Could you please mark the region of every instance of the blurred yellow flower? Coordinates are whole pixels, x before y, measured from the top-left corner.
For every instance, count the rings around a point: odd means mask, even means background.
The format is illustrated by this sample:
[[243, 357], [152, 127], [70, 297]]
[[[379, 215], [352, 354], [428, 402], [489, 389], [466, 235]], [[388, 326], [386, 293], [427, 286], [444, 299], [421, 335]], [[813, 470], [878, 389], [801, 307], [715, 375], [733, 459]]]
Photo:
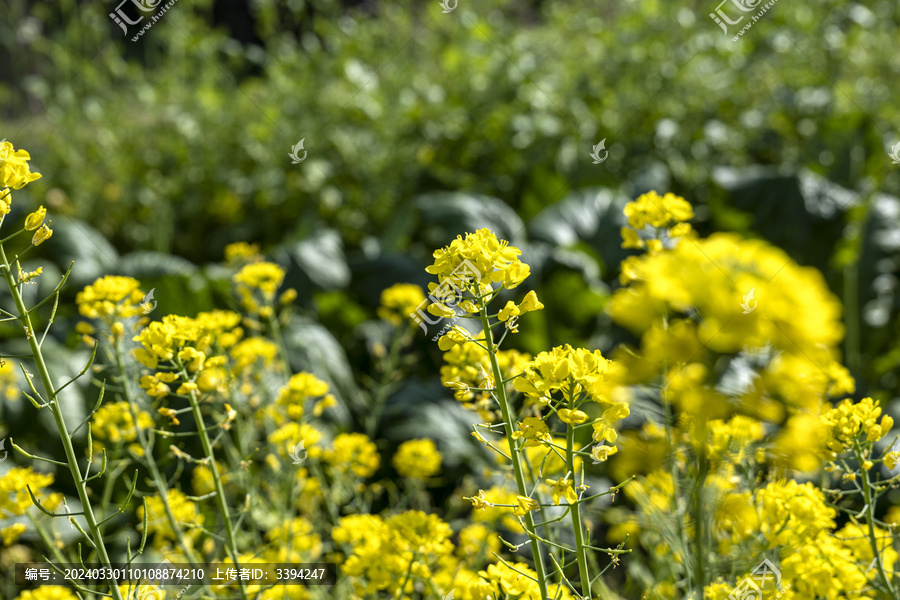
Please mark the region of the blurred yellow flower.
[[440, 471], [442, 456], [433, 441], [429, 439], [408, 440], [400, 445], [392, 460], [393, 465], [399, 474], [403, 477], [421, 479], [426, 479], [436, 474]]
[[333, 449], [324, 454], [325, 461], [338, 471], [351, 472], [362, 478], [370, 477], [378, 468], [380, 464], [380, 457], [375, 445], [364, 433], [344, 433], [336, 436], [333, 442]]
[[[104, 403], [93, 416], [92, 431], [94, 437], [114, 443], [127, 442], [133, 442], [137, 437], [137, 429], [127, 402], [120, 401], [118, 402]], [[151, 415], [135, 406], [134, 409], [138, 417], [137, 427], [144, 429], [152, 427], [154, 423]]]
[[425, 299], [424, 290], [418, 285], [406, 283], [399, 283], [382, 290], [380, 306], [377, 310], [378, 317], [391, 323], [396, 326], [406, 323], [411, 326], [416, 325], [411, 316]]

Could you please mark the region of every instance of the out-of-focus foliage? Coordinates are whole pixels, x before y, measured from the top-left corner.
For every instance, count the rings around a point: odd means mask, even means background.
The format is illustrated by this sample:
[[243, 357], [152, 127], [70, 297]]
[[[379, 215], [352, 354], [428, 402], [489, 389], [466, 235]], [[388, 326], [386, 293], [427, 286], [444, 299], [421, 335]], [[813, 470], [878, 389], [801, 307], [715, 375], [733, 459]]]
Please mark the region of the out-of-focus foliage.
[[[361, 380], [376, 379], [385, 335], [375, 316], [382, 290], [399, 281], [425, 285], [430, 253], [464, 232], [487, 226], [528, 254], [534, 288], [547, 306], [510, 344], [533, 353], [565, 342], [608, 350], [633, 339], [603, 313], [618, 282], [623, 205], [647, 189], [677, 192], [693, 202], [698, 232], [732, 231], [782, 247], [797, 263], [818, 268], [844, 306], [842, 358], [856, 379], [858, 394], [879, 398], [885, 407], [900, 394], [900, 292], [900, 166], [891, 165], [887, 150], [900, 139], [900, 52], [900, 7], [894, 2], [779, 2], [735, 44], [708, 17], [716, 2], [665, 3], [641, 0], [614, 3], [466, 1], [445, 15], [437, 2], [374, 2], [351, 8], [330, 0], [178, 3], [136, 43], [107, 18], [113, 4], [7, 0], [0, 26], [0, 135], [30, 149], [38, 169], [54, 175], [21, 191], [10, 219], [19, 219], [42, 203], [53, 209], [55, 236], [40, 248], [61, 272], [75, 259], [74, 289], [110, 272], [134, 276], [155, 293], [162, 313], [190, 314], [229, 305], [228, 276], [218, 265], [227, 242], [253, 241], [287, 270], [286, 284], [297, 289], [300, 314], [285, 335], [292, 365], [316, 371], [348, 403], [358, 396]], [[388, 388], [380, 435], [394, 442], [423, 434], [455, 446], [447, 468], [471, 473], [483, 460], [459, 433], [462, 417], [435, 376], [441, 353], [418, 329], [405, 379]], [[609, 159], [594, 165], [588, 152], [605, 138]], [[72, 316], [62, 302], [55, 331], [71, 330]], [[287, 152], [302, 138], [308, 156], [294, 165]], [[84, 362], [59, 350], [60, 371]]]
[[[539, 255], [543, 297], [557, 296], [543, 332], [521, 338], [525, 348], [576, 338], [610, 348], [613, 342], [600, 311], [623, 253], [613, 240], [623, 202], [652, 187], [685, 194], [697, 207], [700, 232], [731, 230], [773, 241], [802, 263], [820, 268], [849, 311], [845, 354], [865, 390], [897, 390], [898, 274], [897, 213], [900, 177], [886, 154], [900, 127], [893, 100], [898, 97], [898, 6], [894, 3], [779, 3], [735, 44], [708, 17], [711, 3], [671, 4], [637, 0], [601, 7], [584, 1], [530, 4], [493, 0], [442, 13], [438, 3], [370, 3], [352, 8], [330, 0], [282, 3], [268, 0], [236, 6], [207, 0], [175, 5], [135, 43], [108, 18], [108, 6], [9, 0], [0, 30], [0, 121], [5, 136], [31, 148], [43, 170], [56, 174], [51, 188], [39, 180], [25, 193], [63, 215], [49, 247], [80, 264], [73, 276], [80, 285], [115, 268], [153, 284], [154, 274], [178, 275], [183, 287], [156, 294], [169, 309], [198, 310], [222, 294], [215, 272], [193, 266], [217, 260], [228, 241], [257, 241], [284, 263], [305, 307], [314, 309], [344, 343], [375, 308], [380, 290], [397, 281], [422, 280], [417, 267], [431, 249], [468, 229], [484, 226]], [[610, 156], [601, 166], [593, 164], [587, 152], [603, 138]], [[297, 166], [286, 155], [301, 137], [309, 156]]]

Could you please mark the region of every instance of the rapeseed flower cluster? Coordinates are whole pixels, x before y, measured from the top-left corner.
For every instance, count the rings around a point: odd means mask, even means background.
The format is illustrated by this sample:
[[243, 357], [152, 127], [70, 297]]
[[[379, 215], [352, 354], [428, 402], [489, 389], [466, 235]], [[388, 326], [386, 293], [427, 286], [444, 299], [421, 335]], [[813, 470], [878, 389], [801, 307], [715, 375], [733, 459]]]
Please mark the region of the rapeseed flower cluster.
[[360, 478], [366, 478], [373, 475], [380, 465], [380, 455], [375, 444], [364, 433], [341, 433], [334, 438], [332, 449], [325, 452], [323, 458], [334, 470], [346, 473], [351, 473]]
[[[446, 364], [441, 367], [440, 372], [443, 385], [453, 389], [455, 398], [466, 408], [477, 412], [484, 420], [493, 420], [496, 416], [496, 406], [492, 402], [488, 388], [492, 387], [494, 380], [488, 351], [477, 343], [466, 343], [471, 339], [479, 339], [483, 332], [470, 337], [466, 331], [465, 335], [457, 329], [453, 329], [439, 340], [441, 349], [446, 350], [443, 356]], [[498, 351], [496, 356], [504, 379], [508, 379], [521, 374], [531, 357], [525, 353], [511, 349]]]
[[[504, 240], [499, 240], [493, 232], [486, 228], [473, 233], [467, 233], [465, 237], [459, 236], [448, 246], [434, 251], [433, 256], [435, 260], [433, 265], [426, 267], [427, 272], [437, 276], [440, 285], [449, 280], [458, 285], [456, 281], [462, 276], [461, 285], [489, 286], [499, 282], [504, 289], [514, 289], [530, 275], [530, 267], [519, 260], [521, 251]], [[428, 290], [432, 292], [439, 286], [431, 283]]]
[[233, 278], [239, 298], [245, 310], [252, 314], [267, 318], [273, 315], [273, 307], [276, 295], [284, 280], [285, 272], [279, 265], [269, 262], [262, 261], [248, 263], [236, 273]]
[[425, 300], [425, 294], [420, 286], [407, 283], [400, 283], [389, 287], [381, 292], [380, 305], [377, 310], [377, 316], [395, 326], [399, 326], [404, 323], [411, 326], [414, 322], [409, 318]]
[[[276, 400], [277, 405], [283, 407], [288, 417], [295, 420], [302, 418], [307, 400], [327, 396], [329, 389], [328, 384], [310, 373], [303, 372], [291, 376], [287, 384], [279, 393]], [[335, 403], [334, 396], [329, 396], [321, 401], [326, 405], [331, 405]]]
[[40, 473], [29, 467], [13, 467], [0, 477], [0, 517], [21, 516], [26, 514], [26, 510], [33, 505], [28, 491], [29, 487], [45, 508], [52, 511], [62, 500], [62, 493], [43, 493], [41, 488], [46, 488], [53, 484], [55, 479], [53, 475], [48, 473]]
[[877, 441], [889, 433], [895, 423], [890, 415], [881, 416], [882, 410], [873, 399], [867, 397], [855, 403], [850, 400], [845, 400], [839, 405], [825, 412], [821, 418], [823, 422], [828, 428], [829, 438], [827, 442], [828, 449], [837, 454], [849, 450], [862, 441], [869, 442]]
[[[8, 188], [14, 190], [19, 190], [27, 184], [40, 178], [42, 174], [30, 171], [29, 163], [31, 157], [27, 151], [20, 149], [16, 151], [11, 143], [5, 140], [0, 143], [0, 188]], [[0, 190], [0, 200], [6, 208], [0, 207], [0, 215], [9, 213], [8, 190], [5, 196]]]
[[626, 204], [624, 211], [628, 226], [621, 229], [624, 248], [645, 248], [654, 253], [671, 246], [679, 238], [692, 236], [693, 231], [688, 221], [694, 217], [693, 207], [685, 199], [670, 193], [660, 196], [654, 191], [641, 195], [636, 201]]
[[404, 478], [419, 479], [427, 479], [435, 475], [440, 471], [442, 456], [433, 441], [429, 439], [408, 440], [400, 445], [393, 457], [392, 462], [399, 475]]
[[[12, 190], [18, 190], [41, 177], [41, 173], [31, 172], [29, 164], [30, 156], [28, 152], [21, 149], [15, 150], [11, 142], [4, 140], [0, 142], [0, 219], [11, 212]], [[37, 211], [32, 212], [26, 217], [23, 230], [28, 231], [34, 231], [31, 243], [36, 247], [51, 237], [53, 232], [50, 228], [48, 223], [44, 223], [46, 209], [41, 205]]]
[[464, 586], [473, 580], [474, 575], [454, 557], [453, 532], [450, 526], [437, 516], [419, 511], [408, 511], [385, 518], [375, 515], [360, 514], [344, 516], [332, 531], [332, 538], [337, 546], [347, 549], [341, 565], [342, 572], [351, 577], [355, 593], [361, 597], [382, 592], [401, 597], [410, 597], [418, 585], [429, 585], [441, 595], [455, 588], [462, 599], [477, 598], [469, 594]]
[[[771, 357], [760, 371], [757, 387], [746, 391], [745, 404], [770, 393], [790, 406], [815, 407], [822, 396], [853, 392], [852, 381], [836, 360], [836, 347], [843, 335], [843, 327], [839, 321], [840, 305], [818, 272], [798, 266], [782, 251], [757, 240], [743, 240], [735, 234], [723, 234], [681, 243], [667, 251], [630, 258], [623, 264], [622, 281], [626, 285], [615, 293], [610, 301], [609, 312], [615, 321], [643, 336], [642, 355], [648, 360], [639, 370], [649, 373], [652, 364], [658, 372], [666, 365], [703, 366], [714, 354], [737, 354], [748, 348], [767, 349]], [[663, 356], [651, 343], [665, 317], [671, 319], [694, 313], [698, 318], [680, 323], [668, 348], [675, 350], [674, 342], [692, 351], [688, 354], [667, 353]], [[741, 299], [752, 289], [756, 290], [756, 308], [746, 316], [741, 311]], [[725, 400], [708, 393], [704, 403], [721, 404]], [[777, 284], [767, 284], [777, 277]]]
[[[157, 542], [161, 545], [168, 541], [170, 542], [176, 540], [176, 534], [167, 518], [166, 509], [162, 499], [157, 495], [146, 498], [147, 510], [148, 534], [156, 536]], [[195, 527], [201, 526], [204, 522], [204, 517], [196, 503], [187, 498], [185, 494], [177, 489], [173, 489], [168, 492], [168, 504], [179, 526], [190, 531]], [[144, 509], [141, 505], [137, 510], [137, 517], [141, 522], [144, 518]]]
[[[378, 418], [367, 422], [363, 411], [378, 412], [386, 394], [361, 394], [343, 407], [330, 372], [292, 371], [298, 360], [285, 346], [280, 327], [290, 327], [291, 289], [277, 299], [286, 271], [263, 257], [258, 246], [239, 242], [225, 249], [241, 311], [215, 310], [190, 316], [145, 317], [140, 282], [130, 277], [102, 276], [76, 297], [85, 337], [101, 329], [109, 364], [92, 365], [94, 375], [113, 370], [104, 400], [85, 422], [94, 444], [89, 474], [100, 463], [118, 476], [139, 465], [137, 504], [113, 506], [126, 490], [114, 480], [95, 488], [71, 467], [83, 510], [95, 502], [113, 521], [138, 527], [161, 555], [206, 560], [217, 566], [326, 561], [340, 564], [338, 587], [266, 589], [256, 584], [211, 586], [204, 592], [253, 600], [388, 597], [398, 600], [447, 597], [452, 589], [459, 600], [538, 600], [606, 597], [605, 573], [622, 573], [635, 596], [671, 600], [684, 597], [731, 598], [756, 557], [766, 557], [780, 568], [781, 586], [762, 586], [783, 600], [897, 598], [895, 531], [900, 515], [892, 494], [897, 480], [879, 477], [900, 464], [900, 452], [889, 447], [894, 421], [873, 398], [830, 403], [854, 392], [854, 380], [840, 362], [840, 305], [817, 272], [795, 264], [779, 249], [729, 233], [700, 238], [688, 223], [695, 213], [685, 198], [651, 192], [624, 207], [623, 246], [647, 252], [626, 260], [607, 309], [615, 321], [633, 332], [636, 344], [611, 351], [562, 344], [534, 355], [509, 347], [531, 312], [545, 308], [535, 291], [515, 292], [532, 271], [517, 249], [485, 228], [459, 237], [433, 254], [430, 314], [464, 320], [445, 329], [437, 344], [444, 358], [440, 379], [462, 405], [480, 416], [472, 435], [496, 459], [461, 480], [449, 503], [453, 521], [438, 517], [424, 488], [448, 483], [443, 454], [430, 438], [402, 442], [389, 461], [399, 477], [384, 477]], [[7, 547], [29, 532], [26, 514], [53, 551], [74, 557], [73, 543], [31, 506], [29, 487], [46, 511], [66, 509], [62, 494], [52, 491], [54, 475], [15, 465], [0, 476], [0, 538]], [[395, 327], [378, 327], [378, 335], [392, 335], [392, 359], [415, 329], [403, 323], [427, 298], [419, 286], [400, 284], [384, 289], [377, 315]], [[9, 191], [32, 181], [27, 154], [0, 144], [0, 212], [9, 213]], [[22, 592], [18, 600], [73, 600], [69, 589], [48, 586]], [[41, 206], [23, 221], [35, 244], [47, 239], [46, 210]], [[19, 378], [7, 362], [0, 362], [0, 398], [18, 397]], [[35, 280], [41, 273], [15, 268], [14, 289]], [[92, 549], [104, 548], [96, 525], [86, 535]], [[387, 389], [403, 377], [386, 360]], [[130, 372], [130, 345], [144, 372]], [[11, 563], [20, 550], [4, 548], [0, 555]], [[339, 405], [354, 414], [346, 416], [326, 409]], [[641, 563], [613, 572], [625, 560]], [[187, 479], [195, 497], [180, 489]], [[140, 376], [139, 391], [127, 384]]]
[[120, 276], [104, 276], [87, 286], [76, 295], [76, 301], [80, 315], [88, 318], [102, 320], [107, 326], [112, 327], [115, 323], [143, 314], [141, 304], [145, 295], [140, 288], [140, 284], [135, 278]]
[[[126, 401], [105, 403], [96, 411], [92, 425], [92, 431], [95, 438], [107, 441], [113, 444], [134, 442], [137, 437], [137, 427], [145, 429], [153, 426], [153, 420], [150, 414], [133, 405], [131, 409]], [[132, 415], [132, 409], [137, 415], [137, 426]]]

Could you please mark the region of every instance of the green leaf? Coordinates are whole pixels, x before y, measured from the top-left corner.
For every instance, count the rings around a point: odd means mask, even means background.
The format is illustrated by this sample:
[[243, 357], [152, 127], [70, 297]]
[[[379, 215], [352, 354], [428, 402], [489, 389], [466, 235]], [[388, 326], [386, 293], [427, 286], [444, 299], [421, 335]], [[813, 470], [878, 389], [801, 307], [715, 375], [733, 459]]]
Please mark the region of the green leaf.
[[301, 279], [295, 285], [301, 290], [306, 290], [312, 285], [320, 289], [329, 290], [344, 288], [350, 281], [350, 271], [343, 249], [343, 243], [338, 232], [330, 229], [316, 231], [310, 238], [299, 241], [286, 243], [272, 253], [278, 263], [293, 265], [293, 270], [289, 271], [287, 281], [290, 286], [292, 277]]
[[[341, 405], [345, 407], [358, 400], [360, 391], [354, 380], [347, 356], [340, 344], [328, 330], [313, 320], [301, 317], [295, 317], [283, 332], [285, 344], [292, 372], [309, 371], [329, 383], [333, 393], [337, 396]], [[339, 407], [334, 413], [339, 419], [348, 419], [349, 412]]]
[[80, 288], [107, 274], [115, 272], [119, 255], [115, 248], [109, 243], [99, 231], [84, 221], [67, 217], [63, 217], [53, 221], [54, 235], [45, 243], [59, 265], [67, 267], [71, 261], [75, 261], [75, 266], [70, 276], [69, 284]]
[[524, 224], [515, 211], [498, 198], [488, 196], [458, 192], [435, 192], [418, 196], [415, 200], [415, 205], [419, 213], [422, 226], [421, 240], [428, 248], [440, 248], [450, 243], [457, 236], [483, 228], [490, 228], [499, 238], [508, 240], [513, 245], [518, 245], [523, 238], [524, 232]]

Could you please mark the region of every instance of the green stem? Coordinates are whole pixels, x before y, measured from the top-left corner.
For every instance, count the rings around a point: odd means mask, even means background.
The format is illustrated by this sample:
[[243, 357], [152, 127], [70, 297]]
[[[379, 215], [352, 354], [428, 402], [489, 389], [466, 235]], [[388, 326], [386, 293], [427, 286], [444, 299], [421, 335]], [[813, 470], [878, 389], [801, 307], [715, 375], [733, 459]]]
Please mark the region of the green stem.
[[854, 442], [854, 448], [858, 463], [860, 466], [862, 486], [864, 498], [866, 505], [866, 519], [868, 530], [868, 537], [876, 562], [878, 573], [885, 587], [892, 598], [898, 598], [893, 586], [891, 580], [887, 574], [881, 552], [878, 547], [876, 531], [875, 530], [875, 499], [873, 496], [869, 479], [869, 471], [861, 467], [866, 459], [862, 455], [858, 442]]
[[[486, 309], [483, 304], [480, 308], [480, 315], [492, 370], [495, 383], [495, 393], [505, 425], [505, 434], [508, 441], [511, 459], [519, 495], [526, 496], [528, 495], [519, 452], [516, 441], [511, 437], [515, 430], [514, 419], [510, 408], [502, 375], [497, 357], [497, 349], [494, 345], [492, 333]], [[526, 525], [526, 531], [529, 535], [534, 564], [542, 600], [548, 599], [546, 571], [531, 512], [527, 512], [523, 518]]]
[[128, 406], [139, 442], [144, 454], [145, 463], [149, 470], [155, 487], [163, 506], [169, 524], [176, 537], [179, 544], [185, 554], [185, 558], [191, 563], [200, 563], [192, 549], [188, 544], [180, 523], [177, 519], [171, 506], [168, 493], [168, 486], [159, 469], [152, 452], [152, 447], [144, 429], [139, 426], [138, 412], [135, 408], [135, 403], [131, 391], [130, 381], [122, 355], [119, 337], [114, 344], [116, 366], [122, 381], [123, 393]]
[[[216, 493], [216, 503], [224, 524], [227, 543], [227, 549], [235, 568], [239, 570], [239, 554], [232, 520], [225, 496], [224, 490], [216, 463], [212, 445], [209, 438], [196, 392], [191, 389], [189, 396], [191, 406], [196, 425], [212, 477]], [[242, 600], [248, 599], [243, 583], [239, 579], [238, 584]], [[181, 374], [186, 375], [184, 370]]]
[[858, 258], [851, 263], [844, 266], [844, 295], [846, 334], [845, 338], [847, 363], [852, 373], [857, 373], [859, 368], [860, 350], [859, 296], [858, 278]]
[[49, 535], [34, 517], [29, 512], [28, 516], [39, 536], [44, 543], [46, 545], [53, 556], [60, 564], [69, 562], [64, 558], [59, 549], [50, 537]]
[[403, 594], [404, 589], [408, 582], [411, 576], [412, 568], [415, 562], [415, 556], [414, 554], [410, 561], [404, 580], [400, 586], [396, 591], [394, 595], [394, 600], [399, 600]]
[[[673, 492], [670, 498], [670, 509], [673, 521], [675, 521], [675, 528], [678, 533], [681, 546], [681, 556], [686, 568], [689, 548], [686, 529], [683, 525], [683, 520], [679, 503], [681, 485], [680, 485], [673, 428], [675, 422], [671, 404], [668, 399], [668, 358], [666, 358], [663, 367], [663, 386], [660, 394], [664, 410], [664, 420], [666, 439], [666, 462], [672, 478]], [[688, 587], [692, 587], [691, 574], [690, 569], [684, 568]], [[664, 314], [663, 319], [664, 328], [668, 333], [668, 318]]]
[[[698, 600], [703, 600], [706, 581], [704, 547], [704, 517], [703, 496], [708, 466], [708, 460], [705, 454], [705, 450], [701, 447], [698, 459], [698, 473], [693, 495], [694, 539], [694, 563], [695, 589], [699, 591]], [[705, 426], [699, 439], [706, 441]]]
[[399, 352], [401, 336], [394, 335], [391, 344], [385, 364], [385, 372], [384, 372], [373, 397], [372, 407], [369, 410], [366, 420], [366, 434], [369, 438], [373, 437], [377, 430], [382, 410], [391, 390], [389, 385], [392, 372], [387, 369], [392, 369]]
[[[14, 301], [19, 319], [26, 331], [26, 335], [34, 361], [47, 395], [48, 407], [52, 414], [65, 451], [68, 467], [74, 481], [87, 525], [92, 537], [92, 542], [97, 551], [101, 563], [106, 567], [111, 568], [111, 562], [87, 492], [87, 485], [83, 478], [69, 433], [58, 401], [56, 389], [46, 364], [28, 312], [14, 279], [4, 248], [0, 244], [0, 259], [4, 277]], [[117, 586], [110, 585], [110, 591], [115, 600], [123, 600]]]
[[[587, 559], [582, 520], [580, 512], [580, 500], [570, 505], [571, 511], [571, 518], [575, 540], [575, 547], [581, 583], [582, 594], [583, 598], [591, 598], [591, 580], [588, 569]], [[576, 480], [574, 458], [574, 428], [568, 425], [567, 432], [566, 460], [568, 469], [572, 474], [574, 486]], [[571, 397], [569, 406], [574, 406]]]
[[270, 328], [276, 341], [276, 344], [283, 372], [286, 378], [292, 377], [292, 372], [286, 346], [283, 337], [278, 317], [274, 313], [274, 307], [269, 306], [272, 312], [268, 317]]

